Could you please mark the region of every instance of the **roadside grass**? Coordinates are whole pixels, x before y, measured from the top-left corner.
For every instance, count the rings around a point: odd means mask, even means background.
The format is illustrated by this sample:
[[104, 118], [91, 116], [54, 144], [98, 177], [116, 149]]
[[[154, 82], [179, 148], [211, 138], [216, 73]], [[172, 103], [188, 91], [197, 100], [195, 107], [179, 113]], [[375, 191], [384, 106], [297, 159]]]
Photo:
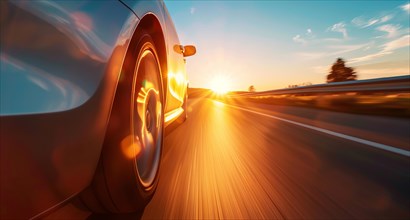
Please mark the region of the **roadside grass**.
[[[232, 92], [222, 96], [214, 94], [211, 90], [200, 88], [188, 88], [188, 98], [209, 98], [221, 100], [221, 101], [230, 103], [241, 102], [250, 102], [274, 105], [291, 106], [314, 108], [348, 113], [370, 115], [375, 115], [410, 118], [410, 92], [406, 91], [402, 92], [374, 92], [362, 93], [352, 92], [328, 94], [330, 93], [314, 94], [293, 94], [271, 95], [261, 95], [249, 96], [249, 92]], [[247, 96], [240, 96], [245, 93]]]
[[410, 117], [410, 93], [406, 92], [402, 93], [385, 93], [363, 94], [352, 92], [348, 93], [330, 94], [300, 95], [275, 95], [265, 96], [243, 97], [236, 97], [230, 99], [239, 99], [243, 101], [247, 101], [266, 104], [277, 105], [284, 105], [306, 107], [323, 109], [342, 112], [371, 115], [378, 115], [400, 117]]

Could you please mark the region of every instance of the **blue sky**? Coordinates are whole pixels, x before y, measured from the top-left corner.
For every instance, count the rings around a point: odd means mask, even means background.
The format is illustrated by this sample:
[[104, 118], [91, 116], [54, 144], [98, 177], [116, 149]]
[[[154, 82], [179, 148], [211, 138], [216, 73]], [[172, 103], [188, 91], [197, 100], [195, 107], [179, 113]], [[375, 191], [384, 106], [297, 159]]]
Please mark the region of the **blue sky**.
[[291, 84], [314, 83], [323, 83], [328, 70], [337, 57], [341, 57], [347, 60], [349, 66], [355, 67], [360, 79], [364, 79], [409, 74], [409, 22], [410, 10], [408, 1], [165, 1], [178, 33], [182, 44], [193, 44], [197, 46], [197, 55], [187, 60], [187, 69], [191, 87], [211, 87], [215, 78], [224, 78], [230, 90], [245, 90], [252, 84], [258, 90], [266, 90], [286, 87]]

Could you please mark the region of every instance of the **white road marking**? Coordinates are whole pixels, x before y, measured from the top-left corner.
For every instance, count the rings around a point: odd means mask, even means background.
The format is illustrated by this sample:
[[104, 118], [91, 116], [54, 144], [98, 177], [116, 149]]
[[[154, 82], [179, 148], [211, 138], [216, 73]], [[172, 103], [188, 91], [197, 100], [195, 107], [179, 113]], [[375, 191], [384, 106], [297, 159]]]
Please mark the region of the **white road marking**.
[[373, 147], [391, 152], [405, 156], [410, 157], [410, 151], [379, 143], [363, 139], [348, 135], [336, 132], [321, 128], [301, 123], [286, 119], [271, 115], [240, 107], [224, 103], [222, 103], [233, 108], [235, 108], [263, 116], [275, 119], [286, 122], [303, 127], [324, 133], [352, 141], [371, 146]]

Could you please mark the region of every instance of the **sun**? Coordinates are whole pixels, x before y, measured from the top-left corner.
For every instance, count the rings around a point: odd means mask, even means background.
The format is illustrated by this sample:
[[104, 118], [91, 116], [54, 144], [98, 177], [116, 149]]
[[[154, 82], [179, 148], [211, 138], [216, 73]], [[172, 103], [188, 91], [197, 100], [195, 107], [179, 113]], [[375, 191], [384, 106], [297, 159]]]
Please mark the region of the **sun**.
[[230, 80], [224, 75], [216, 75], [211, 82], [211, 88], [213, 92], [219, 95], [223, 95], [229, 92]]

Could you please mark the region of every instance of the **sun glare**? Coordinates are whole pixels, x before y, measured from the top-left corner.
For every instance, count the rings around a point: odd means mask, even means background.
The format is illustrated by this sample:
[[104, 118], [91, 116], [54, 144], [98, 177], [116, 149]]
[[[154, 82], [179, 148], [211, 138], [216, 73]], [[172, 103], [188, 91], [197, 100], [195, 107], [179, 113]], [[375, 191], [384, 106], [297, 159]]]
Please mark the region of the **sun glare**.
[[211, 83], [211, 88], [213, 92], [219, 95], [223, 95], [229, 92], [229, 81], [226, 76], [221, 75], [217, 75], [219, 76], [215, 76]]

